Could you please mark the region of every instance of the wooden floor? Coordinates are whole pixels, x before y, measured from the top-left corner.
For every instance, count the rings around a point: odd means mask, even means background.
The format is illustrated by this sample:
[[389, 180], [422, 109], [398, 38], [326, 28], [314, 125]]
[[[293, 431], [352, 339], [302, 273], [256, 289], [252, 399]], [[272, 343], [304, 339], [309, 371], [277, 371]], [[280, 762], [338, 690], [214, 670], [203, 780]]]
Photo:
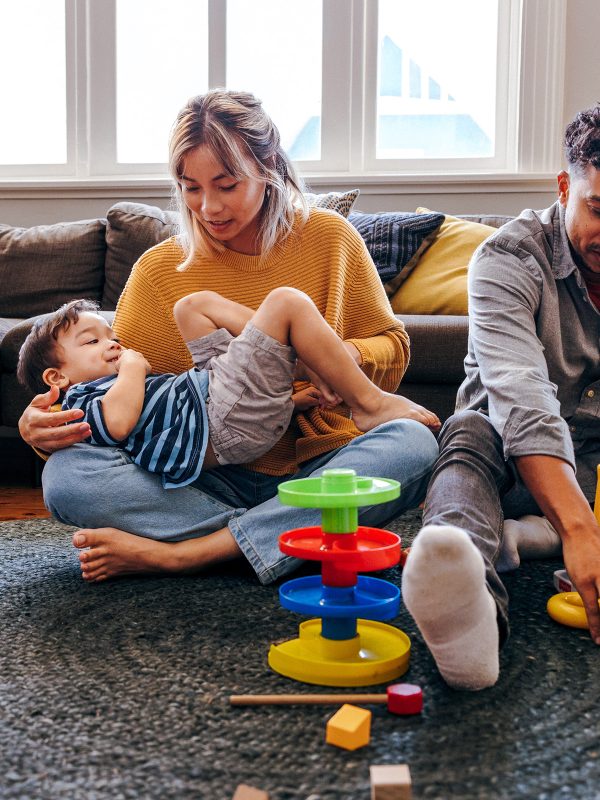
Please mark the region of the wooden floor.
[[12, 520], [18, 520], [38, 518], [45, 518], [50, 516], [43, 503], [42, 492], [42, 488], [35, 488], [19, 486], [14, 486], [10, 487], [0, 486], [0, 522]]
[[36, 457], [32, 458], [32, 452], [18, 437], [6, 438], [0, 435], [0, 521], [31, 519], [50, 516], [44, 507], [40, 482], [41, 471], [40, 466], [44, 463]]

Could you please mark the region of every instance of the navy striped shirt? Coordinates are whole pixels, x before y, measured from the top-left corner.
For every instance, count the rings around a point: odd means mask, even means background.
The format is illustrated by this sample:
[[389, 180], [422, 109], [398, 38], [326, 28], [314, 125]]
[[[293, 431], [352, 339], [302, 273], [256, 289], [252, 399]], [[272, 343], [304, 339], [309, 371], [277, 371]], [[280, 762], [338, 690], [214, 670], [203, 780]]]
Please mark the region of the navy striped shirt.
[[161, 475], [164, 488], [176, 488], [190, 484], [200, 475], [208, 441], [208, 424], [206, 408], [209, 382], [207, 370], [192, 369], [180, 375], [166, 374], [146, 376], [143, 408], [138, 421], [126, 440], [117, 441], [110, 434], [105, 423], [102, 408], [102, 398], [115, 383], [117, 375], [76, 384], [69, 388], [62, 405], [63, 409], [80, 408], [86, 413], [83, 421], [89, 422], [92, 433], [90, 442], [97, 445], [117, 446], [129, 454], [134, 463], [147, 470]]

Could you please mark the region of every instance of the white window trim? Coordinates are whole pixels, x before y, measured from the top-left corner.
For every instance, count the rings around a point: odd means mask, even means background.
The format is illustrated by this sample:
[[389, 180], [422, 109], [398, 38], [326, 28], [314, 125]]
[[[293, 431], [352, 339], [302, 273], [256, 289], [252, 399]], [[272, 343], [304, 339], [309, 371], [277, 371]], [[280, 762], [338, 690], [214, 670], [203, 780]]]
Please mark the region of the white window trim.
[[[521, 42], [520, 52], [512, 54], [501, 90], [507, 100], [507, 118], [516, 120], [516, 129], [504, 136], [504, 141], [519, 143], [504, 170], [493, 164], [467, 171], [458, 160], [449, 165], [419, 163], [385, 170], [386, 164], [365, 156], [376, 126], [367, 126], [365, 108], [374, 108], [375, 96], [366, 79], [368, 69], [376, 69], [376, 58], [369, 38], [376, 27], [376, 0], [324, 0], [322, 154], [328, 170], [316, 162], [298, 162], [299, 171], [311, 186], [357, 186], [367, 193], [384, 192], [403, 194], [435, 185], [435, 191], [458, 192], [468, 185], [468, 191], [530, 191], [548, 187], [553, 171], [560, 163], [566, 17], [565, 0], [499, 0], [510, 12], [502, 36]], [[67, 127], [68, 165], [34, 165], [5, 167], [0, 182], [0, 197], [70, 196], [102, 197], [112, 195], [120, 188], [133, 196], [170, 194], [170, 181], [156, 164], [116, 164], [115, 105], [115, 0], [66, 0], [67, 93], [69, 97]], [[222, 0], [209, 0], [210, 30], [209, 50], [221, 56], [210, 59], [209, 84], [223, 85], [225, 66], [224, 44], [226, 31], [225, 6]]]

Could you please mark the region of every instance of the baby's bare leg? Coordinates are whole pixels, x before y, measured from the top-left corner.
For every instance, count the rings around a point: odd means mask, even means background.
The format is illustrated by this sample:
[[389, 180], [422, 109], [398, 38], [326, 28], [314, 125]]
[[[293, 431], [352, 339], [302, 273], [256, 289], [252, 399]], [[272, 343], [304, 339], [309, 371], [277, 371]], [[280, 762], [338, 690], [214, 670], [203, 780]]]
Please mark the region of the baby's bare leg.
[[207, 335], [219, 329], [226, 329], [234, 336], [238, 336], [254, 312], [243, 305], [227, 299], [212, 291], [200, 291], [184, 297], [177, 301], [174, 307], [174, 317], [179, 330], [184, 340], [190, 342]]
[[439, 419], [431, 412], [400, 396], [384, 392], [367, 378], [349, 352], [342, 341], [324, 319], [311, 299], [305, 294], [295, 289], [283, 287], [271, 291], [257, 310], [252, 319], [254, 326], [284, 344], [291, 344], [304, 364], [345, 401], [352, 411], [354, 421], [360, 430], [367, 431], [384, 422], [399, 418], [412, 418], [434, 429], [440, 428]]

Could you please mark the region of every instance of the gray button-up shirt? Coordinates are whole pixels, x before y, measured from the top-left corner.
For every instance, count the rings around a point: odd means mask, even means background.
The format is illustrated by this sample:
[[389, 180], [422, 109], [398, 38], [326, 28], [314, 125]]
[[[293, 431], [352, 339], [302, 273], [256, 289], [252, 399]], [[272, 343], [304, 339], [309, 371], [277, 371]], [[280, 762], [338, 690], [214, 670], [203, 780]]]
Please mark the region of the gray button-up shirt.
[[591, 301], [581, 274], [572, 257], [564, 225], [564, 208], [558, 203], [541, 212], [528, 210], [502, 227], [479, 247], [472, 260], [469, 272], [469, 347], [465, 362], [466, 378], [458, 392], [457, 409], [484, 409], [503, 440], [505, 457], [542, 454], [562, 458], [578, 469], [578, 479], [587, 497], [593, 499], [600, 448], [600, 315]]

